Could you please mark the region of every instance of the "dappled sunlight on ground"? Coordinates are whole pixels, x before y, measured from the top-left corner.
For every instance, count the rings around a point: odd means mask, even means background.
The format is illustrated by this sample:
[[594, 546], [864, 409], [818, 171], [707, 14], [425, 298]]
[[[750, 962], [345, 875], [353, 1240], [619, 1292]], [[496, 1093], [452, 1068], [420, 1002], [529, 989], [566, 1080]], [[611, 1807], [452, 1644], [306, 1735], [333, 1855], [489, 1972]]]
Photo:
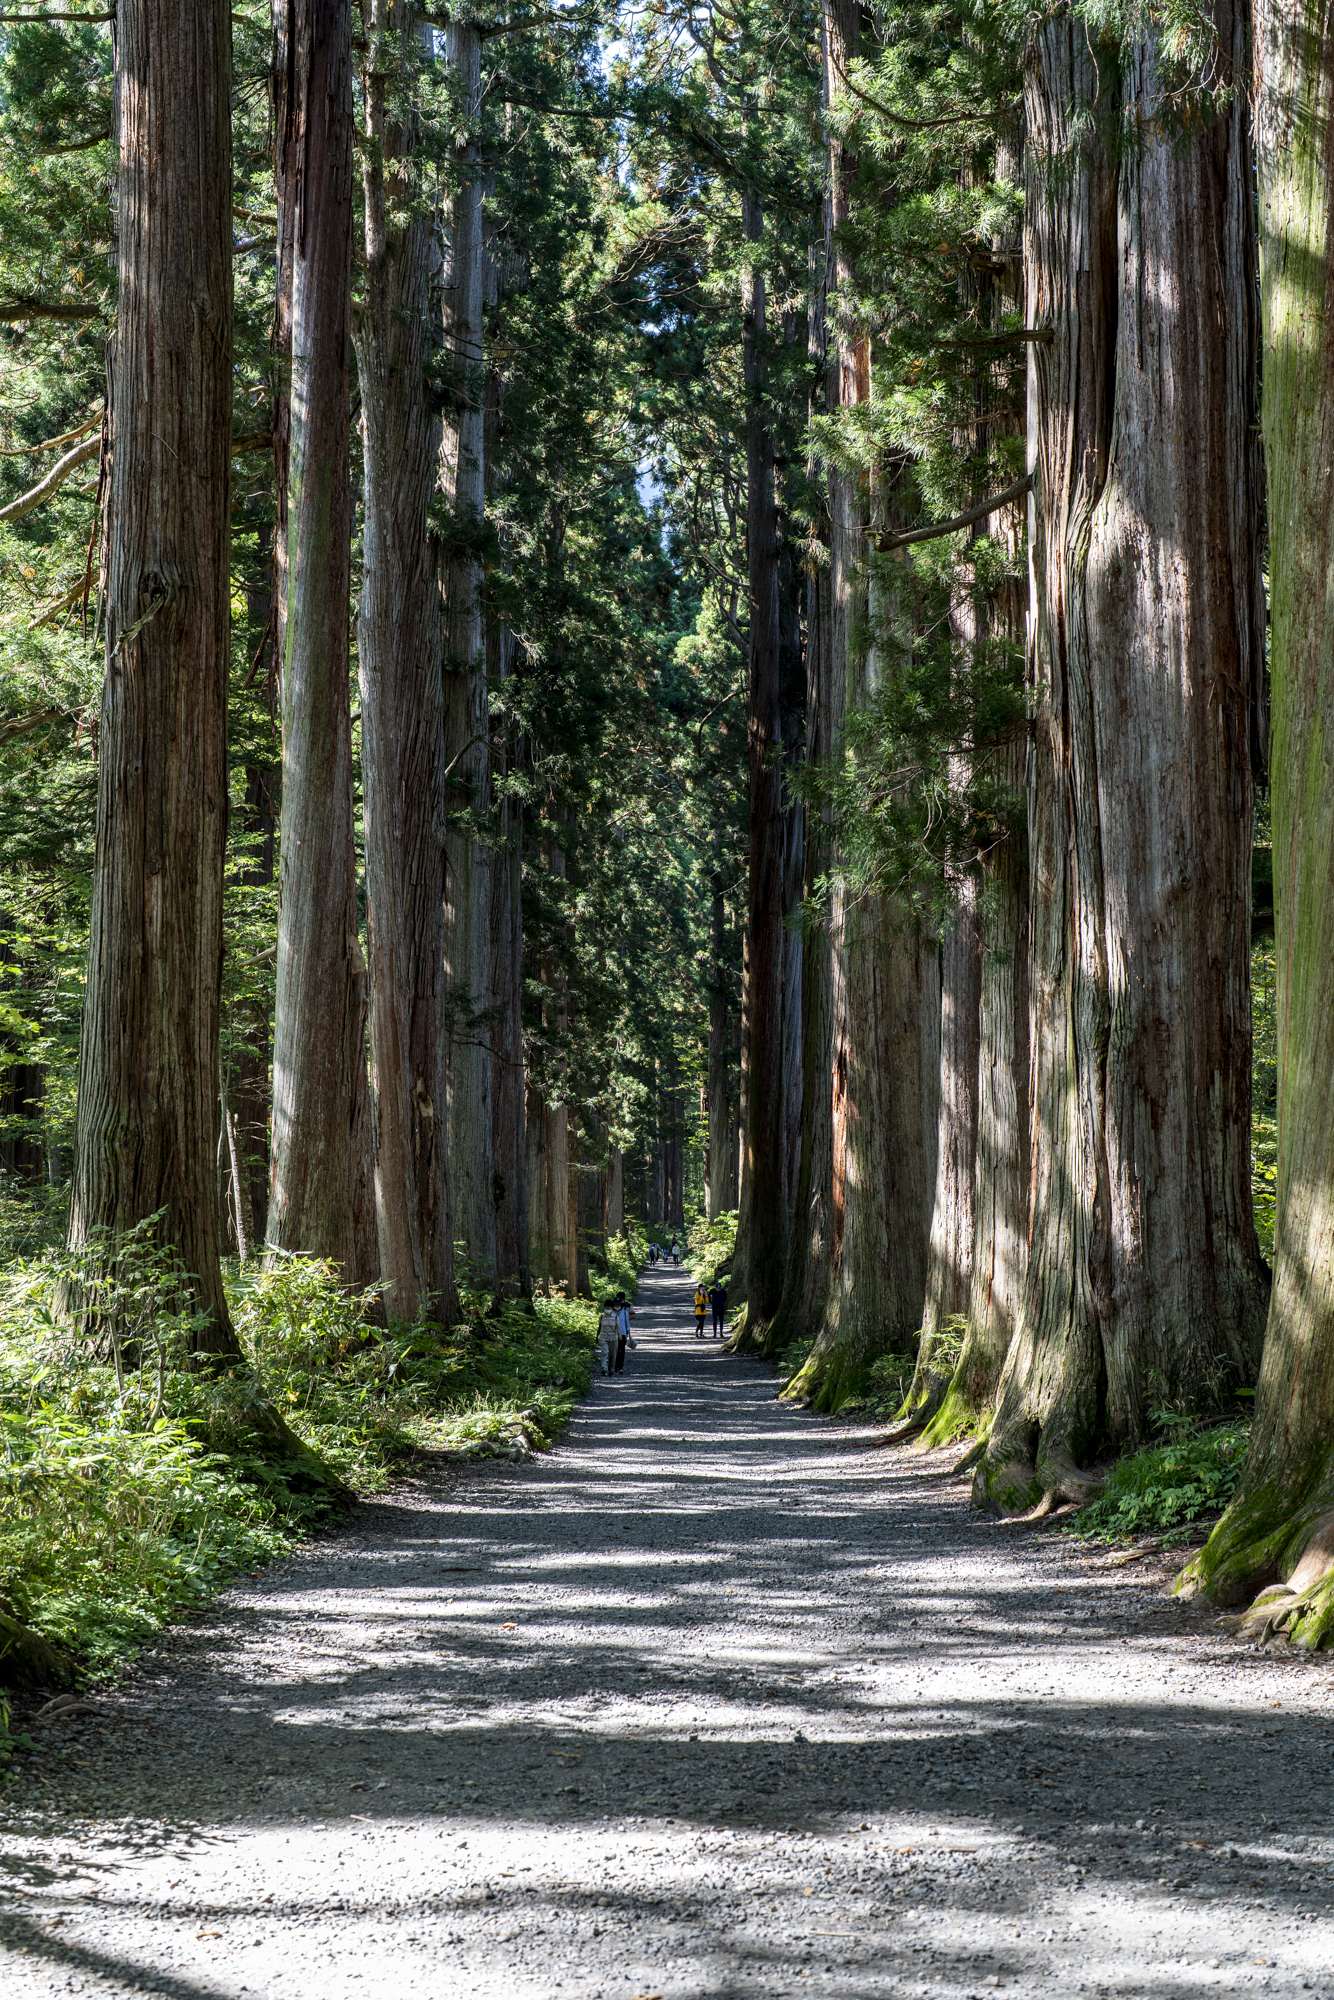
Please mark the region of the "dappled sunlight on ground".
[[756, 1994], [892, 1995], [1334, 1993], [1334, 1825], [1325, 1781], [1334, 1747], [1329, 1664], [1239, 1652], [1204, 1614], [1164, 1598], [1158, 1573], [1118, 1569], [1046, 1529], [1002, 1527], [972, 1516], [941, 1462], [882, 1448], [873, 1432], [780, 1406], [767, 1372], [692, 1336], [685, 1276], [649, 1274], [627, 1376], [597, 1383], [557, 1452], [531, 1465], [452, 1472], [359, 1512], [347, 1531], [232, 1592], [201, 1625], [162, 1645], [101, 1715], [70, 1727], [64, 1774], [46, 1789], [28, 1779], [5, 1810], [0, 1880], [0, 1974], [16, 2000], [71, 1991], [324, 2000], [421, 1992], [445, 2000], [738, 2000]]

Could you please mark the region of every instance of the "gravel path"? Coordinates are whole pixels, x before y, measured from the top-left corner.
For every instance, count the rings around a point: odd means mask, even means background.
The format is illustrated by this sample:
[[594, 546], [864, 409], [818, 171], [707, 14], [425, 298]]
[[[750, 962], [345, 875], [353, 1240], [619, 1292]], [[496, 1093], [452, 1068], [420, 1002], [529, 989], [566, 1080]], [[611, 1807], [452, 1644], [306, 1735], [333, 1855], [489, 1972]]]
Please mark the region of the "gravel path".
[[627, 1375], [597, 1383], [556, 1453], [530, 1464], [449, 1472], [358, 1511], [340, 1534], [246, 1583], [148, 1657], [100, 1713], [45, 1730], [58, 1749], [7, 1790], [0, 1814], [0, 1991], [10, 2000], [72, 1992], [320, 2000], [423, 1993], [435, 2000], [742, 2000], [742, 1996], [1188, 1995], [1334, 1993], [1334, 1834], [1328, 1786], [1334, 1740], [1329, 1663], [1238, 1650], [1211, 1619], [1162, 1598], [1163, 1570], [1087, 1555], [1054, 1533], [978, 1520], [940, 1462], [877, 1447], [873, 1433], [779, 1406], [769, 1372], [692, 1337], [684, 1273], [646, 1273]]

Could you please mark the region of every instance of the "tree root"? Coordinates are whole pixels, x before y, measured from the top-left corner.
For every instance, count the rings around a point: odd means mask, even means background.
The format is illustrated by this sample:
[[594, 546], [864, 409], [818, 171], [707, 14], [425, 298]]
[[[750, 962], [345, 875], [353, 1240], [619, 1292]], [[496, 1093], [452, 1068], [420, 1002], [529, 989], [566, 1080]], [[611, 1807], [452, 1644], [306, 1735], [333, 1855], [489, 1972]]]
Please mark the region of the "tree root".
[[1030, 1522], [1045, 1519], [1064, 1506], [1081, 1507], [1096, 1497], [1102, 1486], [1102, 1476], [1093, 1471], [1080, 1468], [1066, 1450], [1054, 1449], [1041, 1450], [1035, 1462], [1018, 1456], [998, 1463], [989, 1458], [989, 1440], [985, 1440], [974, 1478], [971, 1503], [982, 1510]]
[[0, 1681], [37, 1686], [66, 1686], [74, 1677], [74, 1664], [63, 1651], [34, 1631], [7, 1610], [0, 1608]]
[[[1295, 1533], [1291, 1517], [1279, 1529], [1261, 1534], [1244, 1547], [1256, 1581], [1277, 1567], [1279, 1579], [1265, 1582], [1246, 1608], [1228, 1623], [1237, 1636], [1260, 1644], [1295, 1644], [1315, 1651], [1334, 1645], [1334, 1512], [1326, 1508], [1318, 1513], [1309, 1511]], [[1236, 1599], [1234, 1572], [1240, 1561], [1240, 1549], [1219, 1533], [1226, 1526], [1241, 1527], [1247, 1518], [1231, 1523], [1226, 1514], [1207, 1545], [1183, 1570], [1174, 1583], [1174, 1593], [1186, 1597], [1201, 1595]], [[1216, 1559], [1218, 1543], [1232, 1560], [1210, 1563], [1211, 1551]], [[1286, 1543], [1276, 1564], [1276, 1542]]]

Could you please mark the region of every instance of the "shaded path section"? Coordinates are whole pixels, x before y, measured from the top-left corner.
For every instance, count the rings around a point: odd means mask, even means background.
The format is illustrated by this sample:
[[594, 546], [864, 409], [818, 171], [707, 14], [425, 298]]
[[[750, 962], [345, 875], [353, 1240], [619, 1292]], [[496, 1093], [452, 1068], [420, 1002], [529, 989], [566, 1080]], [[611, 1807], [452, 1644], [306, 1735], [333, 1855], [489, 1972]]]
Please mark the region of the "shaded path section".
[[204, 1623], [160, 1647], [103, 1713], [68, 1728], [64, 1776], [14, 1787], [0, 1820], [0, 1975], [16, 2000], [71, 1991], [342, 2000], [342, 1995], [697, 2000], [756, 1995], [1185, 1994], [1334, 1992], [1330, 1665], [1237, 1652], [1202, 1615], [1164, 1600], [1159, 1581], [1041, 1531], [978, 1520], [938, 1464], [880, 1447], [872, 1433], [778, 1405], [771, 1373], [693, 1336], [692, 1287], [684, 1271], [646, 1273], [625, 1376], [595, 1383], [557, 1452], [529, 1465], [445, 1473], [358, 1512], [347, 1531], [229, 1594]]

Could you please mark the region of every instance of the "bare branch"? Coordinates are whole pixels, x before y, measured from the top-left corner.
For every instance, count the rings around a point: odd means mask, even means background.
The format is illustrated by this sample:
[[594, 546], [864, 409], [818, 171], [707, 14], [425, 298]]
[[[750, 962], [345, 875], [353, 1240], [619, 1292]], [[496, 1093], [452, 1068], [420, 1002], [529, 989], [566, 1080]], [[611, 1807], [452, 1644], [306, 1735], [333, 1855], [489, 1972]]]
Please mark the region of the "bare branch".
[[23, 457], [35, 455], [70, 444], [101, 423], [102, 415], [100, 409], [95, 415], [65, 434], [38, 444], [0, 451], [0, 457]]
[[0, 523], [12, 521], [28, 513], [48, 499], [78, 467], [101, 452], [101, 441], [100, 433], [80, 444], [56, 461], [41, 481], [26, 493], [0, 510]]
[[51, 157], [89, 150], [109, 140], [111, 136], [110, 127], [76, 142], [51, 146], [38, 146], [35, 150], [38, 157]]
[[28, 734], [51, 723], [68, 717], [70, 710], [49, 707], [8, 721], [0, 721], [0, 745]]
[[33, 298], [22, 298], [9, 301], [0, 301], [0, 323], [12, 323], [40, 319], [69, 322], [96, 319], [104, 316], [104, 309], [99, 305], [46, 301]]
[[943, 537], [986, 517], [1027, 494], [1033, 484], [1033, 475], [1029, 474], [1021, 481], [999, 493], [990, 496], [954, 518], [928, 527], [878, 537], [876, 543], [879, 552], [884, 553], [905, 545]]

